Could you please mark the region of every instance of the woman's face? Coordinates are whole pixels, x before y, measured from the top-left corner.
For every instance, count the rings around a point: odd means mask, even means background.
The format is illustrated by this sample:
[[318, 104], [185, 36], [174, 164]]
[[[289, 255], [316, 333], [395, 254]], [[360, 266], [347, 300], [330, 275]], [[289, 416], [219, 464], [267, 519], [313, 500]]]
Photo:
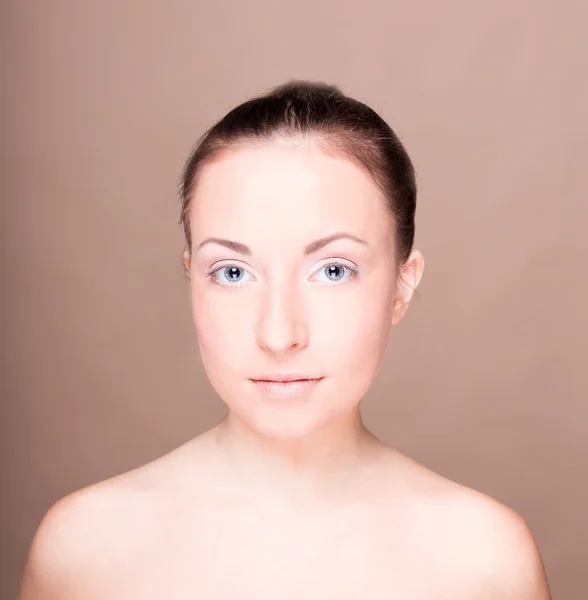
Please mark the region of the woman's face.
[[[393, 319], [395, 284], [393, 254], [393, 224], [372, 178], [351, 160], [326, 154], [313, 144], [280, 141], [231, 151], [202, 168], [190, 215], [193, 246], [190, 267], [193, 316], [204, 367], [213, 387], [232, 412], [257, 431], [271, 437], [290, 438], [306, 436], [355, 408], [370, 386], [383, 360]], [[307, 393], [293, 399], [268, 396], [253, 380], [287, 372], [321, 380]], [[337, 234], [342, 236], [326, 244], [318, 242]]]

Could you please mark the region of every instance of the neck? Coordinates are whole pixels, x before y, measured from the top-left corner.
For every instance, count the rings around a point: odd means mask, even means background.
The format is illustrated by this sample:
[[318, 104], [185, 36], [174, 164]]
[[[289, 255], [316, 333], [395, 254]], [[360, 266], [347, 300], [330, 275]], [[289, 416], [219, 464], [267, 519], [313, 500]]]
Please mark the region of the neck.
[[350, 487], [349, 482], [359, 478], [368, 448], [379, 442], [364, 426], [358, 407], [322, 428], [300, 438], [277, 438], [264, 435], [251, 427], [230, 410], [215, 428], [215, 445], [233, 472], [239, 479], [248, 493], [264, 500], [270, 500], [272, 504], [325, 500], [334, 495], [338, 497]]

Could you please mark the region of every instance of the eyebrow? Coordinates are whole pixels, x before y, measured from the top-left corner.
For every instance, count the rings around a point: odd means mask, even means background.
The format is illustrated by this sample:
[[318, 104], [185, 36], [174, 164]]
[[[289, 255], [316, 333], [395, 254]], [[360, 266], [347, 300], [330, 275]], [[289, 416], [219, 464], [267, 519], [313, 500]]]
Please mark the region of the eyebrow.
[[[366, 241], [352, 234], [345, 232], [340, 232], [321, 238], [306, 245], [303, 252], [307, 256], [312, 254], [338, 239], [350, 239], [361, 244], [368, 245]], [[205, 245], [211, 243], [215, 243], [226, 247], [238, 253], [245, 255], [252, 255], [251, 249], [245, 244], [220, 238], [211, 237], [206, 239], [197, 246], [196, 253]]]

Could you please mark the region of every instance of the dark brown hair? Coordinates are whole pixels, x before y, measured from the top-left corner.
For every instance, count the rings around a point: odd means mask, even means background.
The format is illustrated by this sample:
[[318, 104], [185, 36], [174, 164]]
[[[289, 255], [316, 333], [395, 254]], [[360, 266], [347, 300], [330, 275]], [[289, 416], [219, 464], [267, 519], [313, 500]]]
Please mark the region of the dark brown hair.
[[356, 161], [368, 171], [382, 192], [394, 221], [395, 231], [395, 261], [398, 268], [406, 261], [412, 249], [414, 237], [414, 221], [416, 205], [416, 185], [414, 168], [404, 147], [390, 126], [372, 109], [363, 103], [344, 95], [338, 87], [322, 83], [294, 80], [273, 89], [265, 94], [247, 101], [234, 108], [202, 135], [185, 166], [180, 186], [180, 197], [182, 208], [180, 222], [184, 226], [187, 248], [191, 253], [192, 245], [190, 229], [190, 207], [198, 176], [203, 166], [225, 151], [253, 143], [262, 143], [278, 138], [309, 138], [316, 141], [327, 152], [344, 155]]

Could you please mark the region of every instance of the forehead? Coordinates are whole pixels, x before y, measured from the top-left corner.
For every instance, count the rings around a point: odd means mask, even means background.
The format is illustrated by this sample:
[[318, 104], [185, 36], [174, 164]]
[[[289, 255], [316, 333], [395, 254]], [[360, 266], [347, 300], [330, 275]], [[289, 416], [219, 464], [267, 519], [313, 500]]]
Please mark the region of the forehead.
[[390, 218], [381, 192], [367, 171], [350, 158], [325, 152], [315, 144], [309, 142], [299, 143], [285, 140], [231, 150], [203, 167], [196, 186], [191, 215], [192, 236], [195, 243], [200, 236], [216, 235], [233, 236], [238, 239], [245, 235], [271, 237], [272, 233], [283, 239], [285, 233], [306, 239], [309, 235], [345, 230], [360, 236], [374, 237], [384, 235], [390, 227]]

